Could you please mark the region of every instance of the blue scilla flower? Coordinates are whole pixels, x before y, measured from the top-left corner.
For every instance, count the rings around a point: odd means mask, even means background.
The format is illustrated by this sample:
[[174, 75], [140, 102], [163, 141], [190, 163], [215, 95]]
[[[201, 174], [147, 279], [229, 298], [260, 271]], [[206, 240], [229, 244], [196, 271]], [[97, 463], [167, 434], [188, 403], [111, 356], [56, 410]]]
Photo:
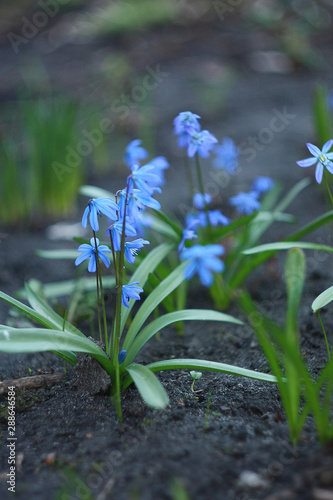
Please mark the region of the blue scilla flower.
[[[148, 207], [157, 210], [159, 210], [161, 207], [160, 203], [149, 195], [145, 193], [138, 189], [132, 189], [127, 198], [127, 203], [126, 214], [135, 227], [135, 221], [138, 217], [140, 212]], [[120, 217], [123, 218], [126, 196], [126, 188], [119, 193], [119, 201]], [[156, 191], [160, 191], [159, 189]]]
[[137, 255], [139, 249], [143, 248], [144, 245], [148, 245], [151, 243], [150, 242], [141, 238], [129, 242], [125, 242], [125, 257], [129, 263], [133, 264], [135, 262], [135, 258]]
[[122, 350], [119, 352], [118, 359], [118, 363], [121, 364], [124, 362], [127, 355], [127, 354], [126, 350]]
[[186, 228], [183, 230], [182, 239], [178, 247], [178, 252], [181, 252], [185, 246], [185, 241], [188, 240], [192, 241], [198, 237], [195, 231], [191, 229]]
[[158, 185], [160, 181], [159, 175], [154, 172], [155, 166], [150, 164], [148, 164], [140, 168], [137, 164], [132, 166], [132, 173], [130, 177], [138, 189], [151, 196], [152, 196]]
[[147, 165], [152, 165], [154, 168], [153, 173], [154, 171], [154, 174], [158, 175], [160, 179], [158, 185], [162, 187], [165, 183], [165, 173], [164, 171], [170, 167], [169, 163], [166, 158], [162, 156], [159, 156], [154, 158], [147, 163]]
[[259, 196], [270, 190], [274, 187], [274, 181], [272, 178], [265, 176], [257, 176], [253, 183], [252, 182], [251, 191], [257, 192]]
[[333, 160], [333, 152], [329, 153], [328, 152], [331, 148], [333, 144], [333, 140], [328, 140], [323, 146], [322, 151], [316, 146], [310, 143], [306, 144], [310, 152], [314, 156], [309, 158], [295, 162], [302, 167], [309, 167], [317, 163], [316, 167], [315, 176], [317, 183], [319, 184], [322, 182], [324, 167], [331, 173], [333, 174], [333, 163], [329, 160]]
[[240, 214], [250, 215], [261, 208], [261, 205], [257, 198], [258, 198], [258, 193], [252, 191], [248, 193], [241, 192], [234, 196], [229, 199], [229, 203], [236, 208], [237, 212]]
[[212, 202], [212, 198], [209, 194], [205, 193], [204, 194], [204, 195], [200, 193], [196, 193], [193, 197], [193, 205], [196, 209], [201, 210], [203, 210], [208, 204]]
[[95, 199], [90, 199], [82, 217], [82, 224], [83, 228], [86, 228], [89, 215], [89, 220], [91, 228], [96, 232], [99, 231], [98, 215], [99, 217], [103, 214], [110, 218], [112, 220], [118, 220], [117, 212], [119, 209], [118, 205], [110, 198], [106, 197], [103, 197]]
[[[95, 272], [97, 268], [96, 257], [96, 250], [95, 241], [92, 237], [89, 244], [84, 244], [80, 245], [77, 251], [82, 252], [80, 256], [75, 260], [75, 266], [77, 266], [83, 262], [84, 260], [89, 259], [88, 268], [88, 272]], [[99, 240], [100, 239], [96, 238], [97, 249], [98, 257], [100, 258], [107, 268], [110, 266], [110, 260], [106, 253], [112, 253], [108, 246], [99, 244]]]
[[195, 230], [199, 225], [200, 227], [200, 221], [198, 215], [199, 214], [189, 213], [188, 213], [185, 218], [185, 225], [186, 229], [191, 229]]
[[207, 287], [212, 286], [214, 279], [212, 272], [222, 272], [224, 269], [224, 264], [218, 257], [224, 253], [224, 248], [219, 245], [212, 244], [204, 246], [200, 245], [195, 245], [189, 248], [185, 248], [180, 255], [180, 260], [188, 261], [188, 265], [185, 269], [185, 278], [190, 279], [197, 273], [202, 284]]
[[187, 153], [190, 158], [194, 156], [196, 153], [200, 156], [205, 158], [209, 157], [209, 153], [215, 143], [219, 142], [218, 141], [215, 136], [206, 130], [202, 130], [204, 131], [195, 132], [191, 134], [187, 149]]
[[131, 221], [132, 224], [135, 229], [138, 236], [145, 236], [146, 232], [146, 228], [151, 228], [153, 224], [153, 219], [143, 211], [139, 211], [137, 216], [135, 220]]
[[148, 152], [144, 147], [140, 146], [142, 142], [141, 140], [132, 140], [128, 145], [125, 150], [124, 161], [130, 169], [134, 164], [138, 164], [140, 160], [145, 160], [148, 156]]
[[200, 131], [201, 126], [197, 120], [201, 118], [199, 115], [191, 113], [189, 110], [185, 112], [181, 112], [174, 120], [174, 134], [178, 136], [178, 147], [182, 148], [187, 147], [192, 133]]
[[139, 293], [143, 293], [143, 289], [142, 288], [138, 286], [140, 282], [134, 282], [127, 285], [123, 285], [122, 288], [122, 303], [125, 307], [129, 307], [129, 299], [140, 300], [140, 298]]
[[234, 174], [237, 169], [239, 165], [238, 158], [239, 160], [240, 151], [231, 138], [227, 137], [221, 140], [221, 145], [216, 145], [214, 148], [214, 152], [216, 156], [212, 162], [213, 168], [218, 169], [222, 169], [230, 174]]
[[206, 212], [201, 210], [198, 214], [199, 221], [201, 227], [206, 227], [207, 225], [207, 214], [211, 226], [216, 226], [221, 225], [225, 226], [230, 224], [230, 219], [222, 214], [219, 210], [210, 210]]
[[[107, 232], [108, 235], [112, 240], [114, 251], [120, 251], [121, 247], [121, 240], [123, 225], [123, 220], [119, 220], [114, 223], [108, 227]], [[125, 225], [125, 237], [130, 236], [136, 236], [136, 230], [130, 222], [126, 216]]]
[[[150, 196], [137, 189], [133, 189], [132, 197], [135, 201], [137, 205], [138, 209], [142, 210], [147, 207], [152, 208], [158, 211], [161, 207], [160, 203], [156, 200]], [[159, 189], [155, 189], [158, 193], [162, 191]]]

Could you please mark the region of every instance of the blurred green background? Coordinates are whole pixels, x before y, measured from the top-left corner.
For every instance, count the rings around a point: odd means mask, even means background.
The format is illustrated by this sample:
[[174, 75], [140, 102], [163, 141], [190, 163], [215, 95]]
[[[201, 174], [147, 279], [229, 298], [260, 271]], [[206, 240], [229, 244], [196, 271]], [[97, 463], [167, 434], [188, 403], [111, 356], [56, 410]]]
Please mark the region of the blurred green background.
[[[332, 40], [332, 2], [328, 0], [275, 0], [267, 1], [149, 0], [106, 1], [100, 0], [48, 0], [42, 1], [16, 0], [0, 7], [0, 42], [2, 73], [0, 85], [0, 224], [6, 227], [39, 227], [49, 221], [58, 220], [75, 212], [79, 185], [85, 182], [94, 182], [106, 176], [121, 177], [123, 149], [130, 140], [140, 137], [153, 155], [156, 151], [156, 144], [165, 142], [166, 149], [171, 145], [163, 139], [163, 125], [177, 113], [192, 105], [210, 121], [223, 121], [225, 105], [230, 91], [249, 70], [264, 73], [295, 75], [305, 72], [321, 72], [328, 64], [328, 54], [325, 50]], [[329, 96], [329, 84], [324, 92]]]

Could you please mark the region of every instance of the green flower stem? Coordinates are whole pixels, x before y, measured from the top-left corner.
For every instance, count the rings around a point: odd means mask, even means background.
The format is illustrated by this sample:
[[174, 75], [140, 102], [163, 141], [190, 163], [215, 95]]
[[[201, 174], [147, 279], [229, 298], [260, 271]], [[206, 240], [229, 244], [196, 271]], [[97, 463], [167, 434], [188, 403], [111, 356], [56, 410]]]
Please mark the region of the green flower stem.
[[191, 201], [194, 195], [194, 184], [188, 156], [185, 153], [184, 159], [186, 176], [189, 189], [189, 190]]
[[110, 241], [112, 253], [114, 268], [116, 282], [116, 286], [118, 286], [118, 275], [117, 271], [116, 256], [114, 248], [112, 236], [111, 231], [110, 232]]
[[201, 169], [199, 157], [198, 153], [196, 153], [195, 158], [196, 167], [197, 175], [199, 190], [202, 195], [204, 205], [204, 209], [206, 214], [208, 233], [209, 232], [210, 236], [212, 232], [212, 229], [209, 218], [208, 212], [208, 208], [207, 204], [205, 200], [205, 195], [204, 184]]
[[[114, 302], [113, 318], [111, 335], [110, 338], [109, 352], [111, 356], [112, 360], [114, 356], [114, 347], [115, 349], [114, 342], [114, 330], [115, 326], [116, 310], [117, 298]], [[115, 276], [116, 282], [116, 291], [118, 288], [118, 271], [117, 264], [116, 253], [114, 249], [113, 241], [112, 237], [112, 233], [110, 231], [110, 242], [112, 253], [114, 269]]]
[[102, 282], [102, 277], [100, 267], [99, 265], [99, 274], [100, 290], [102, 306], [103, 315], [103, 319], [105, 336], [105, 343], [106, 353], [109, 354], [109, 348], [108, 333], [106, 315], [105, 304], [103, 287]]
[[330, 361], [330, 351], [329, 346], [325, 329], [321, 318], [319, 310], [318, 309], [317, 313], [320, 324], [324, 334], [325, 341], [328, 354], [328, 357]]
[[113, 341], [114, 350], [113, 351], [113, 363], [116, 377], [114, 390], [113, 391], [112, 401], [116, 409], [120, 423], [122, 420], [122, 415], [120, 395], [120, 374], [118, 357], [120, 340], [121, 318], [122, 303], [121, 302], [122, 297], [123, 275], [124, 262], [125, 240], [126, 212], [129, 190], [129, 182], [127, 182], [127, 186], [124, 210], [121, 240], [121, 246], [118, 264], [118, 282], [116, 300], [116, 315], [114, 320], [116, 324], [113, 333], [115, 337]]
[[[197, 178], [198, 182], [199, 190], [203, 196], [203, 198], [205, 193], [204, 189], [204, 185], [203, 180], [200, 163], [199, 156], [197, 152], [195, 155], [196, 170], [197, 174]], [[206, 202], [205, 205], [206, 207]]]
[[333, 197], [327, 181], [326, 176], [326, 172], [324, 172], [324, 177], [323, 175], [325, 185], [329, 195], [332, 205], [333, 205]]
[[103, 342], [102, 335], [101, 321], [100, 312], [100, 300], [99, 279], [99, 265], [98, 248], [96, 238], [96, 234], [94, 230], [93, 232], [93, 236], [95, 245], [96, 263], [97, 268], [96, 273], [96, 280], [97, 298], [97, 302], [98, 322], [99, 334], [100, 342]]
[[111, 332], [110, 341], [109, 351], [111, 359], [114, 359], [115, 346], [114, 343], [114, 337], [116, 312], [117, 298], [117, 287], [116, 289], [116, 298], [114, 302], [113, 317], [112, 328]]

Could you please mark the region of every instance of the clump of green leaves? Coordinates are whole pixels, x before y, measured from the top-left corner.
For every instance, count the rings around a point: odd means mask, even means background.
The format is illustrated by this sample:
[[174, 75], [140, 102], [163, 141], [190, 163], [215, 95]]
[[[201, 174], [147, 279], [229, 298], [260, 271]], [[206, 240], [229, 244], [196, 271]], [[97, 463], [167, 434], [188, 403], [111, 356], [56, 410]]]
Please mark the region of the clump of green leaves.
[[[78, 139], [78, 103], [70, 99], [60, 96], [47, 99], [21, 99], [16, 106], [9, 109], [8, 113], [12, 114], [12, 123], [8, 123], [1, 137], [0, 150], [1, 169], [0, 174], [0, 221], [6, 225], [26, 225], [35, 224], [47, 217], [57, 217], [67, 215], [74, 209], [78, 189], [85, 176], [83, 159], [77, 151]], [[66, 166], [66, 176], [59, 174], [59, 164]]]
[[281, 327], [264, 313], [259, 306], [255, 305], [249, 294], [243, 292], [239, 297], [239, 303], [248, 316], [249, 321], [255, 332], [266, 357], [277, 380], [280, 394], [284, 407], [289, 426], [290, 438], [294, 444], [298, 441], [306, 419], [310, 412], [313, 416], [320, 441], [324, 442], [333, 438], [333, 418], [331, 414], [331, 402], [333, 391], [333, 363], [330, 358], [317, 378], [313, 377], [301, 353], [298, 319], [299, 309], [305, 278], [305, 254], [300, 248], [290, 248], [285, 267], [285, 277], [288, 295], [285, 325]]

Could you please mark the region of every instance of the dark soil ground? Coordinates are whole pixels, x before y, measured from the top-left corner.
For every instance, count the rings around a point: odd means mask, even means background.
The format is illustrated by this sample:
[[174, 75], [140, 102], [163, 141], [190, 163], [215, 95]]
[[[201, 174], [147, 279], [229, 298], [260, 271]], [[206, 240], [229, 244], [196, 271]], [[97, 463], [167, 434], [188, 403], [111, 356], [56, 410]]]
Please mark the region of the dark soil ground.
[[[162, 412], [146, 408], [133, 386], [129, 388], [122, 398], [124, 421], [120, 425], [108, 396], [84, 394], [71, 386], [72, 370], [67, 367], [67, 380], [57, 386], [18, 392], [17, 397], [16, 434], [17, 477], [15, 498], [19, 500], [105, 500], [115, 498], [119, 500], [216, 500], [333, 500], [333, 447], [319, 445], [311, 415], [306, 422], [299, 444], [293, 448], [289, 441], [288, 426], [276, 386], [242, 378], [205, 372], [195, 385], [195, 398], [190, 389], [192, 380], [188, 371], [164, 372], [158, 375], [170, 396], [170, 406]], [[239, 190], [247, 190], [255, 174], [270, 175], [284, 184], [286, 191], [306, 173], [295, 164], [295, 160], [307, 157], [305, 142], [316, 142], [311, 123], [311, 95], [318, 77], [330, 83], [332, 74], [327, 62], [318, 73], [293, 64], [286, 73], [257, 72], [250, 63], [256, 50], [276, 49], [276, 39], [267, 34], [241, 31], [236, 18], [231, 16], [230, 25], [198, 22], [188, 27], [173, 26], [116, 39], [85, 44], [69, 43], [51, 50], [49, 46], [48, 28], [26, 46], [26, 52], [39, 51], [56, 86], [71, 91], [87, 89], [94, 58], [107, 50], [123, 48], [140, 69], [158, 64], [167, 75], [154, 91], [157, 154], [166, 155], [171, 163], [166, 185], [160, 199], [164, 210], [179, 213], [183, 199], [188, 201], [180, 155], [175, 152], [172, 119], [180, 111], [189, 109], [202, 115], [203, 126], [220, 138], [227, 135], [249, 148], [249, 137], [259, 137], [277, 111], [290, 113], [285, 125], [266, 145], [261, 142], [252, 155], [242, 153], [240, 174], [224, 187], [218, 186], [214, 200], [217, 206], [226, 206], [225, 197]], [[251, 327], [194, 322], [186, 325], [183, 337], [172, 328], [166, 329], [159, 340], [152, 339], [142, 353], [140, 361], [146, 363], [173, 357], [195, 358], [219, 361], [261, 371], [270, 371]], [[47, 221], [42, 229], [33, 231], [2, 228], [0, 238], [1, 291], [12, 294], [32, 277], [45, 283], [73, 278], [73, 263], [44, 260], [35, 255], [35, 249], [71, 246], [66, 240], [51, 241], [47, 237]], [[324, 366], [327, 353], [318, 321], [311, 311], [312, 300], [332, 283], [331, 256], [307, 252], [307, 281], [300, 311], [302, 350], [314, 375]], [[277, 261], [261, 268], [248, 283], [252, 296], [279, 322], [285, 315], [285, 288], [281, 270], [285, 256], [281, 254]], [[62, 361], [49, 352], [33, 355], [0, 355], [0, 375], [2, 379], [63, 371]], [[325, 211], [322, 192], [313, 184], [290, 207], [289, 212], [296, 216], [299, 226]], [[203, 98], [200, 75], [212, 80], [221, 69], [236, 76], [221, 107]], [[8, 468], [6, 397], [0, 397], [0, 497], [11, 498], [6, 485]], [[1, 49], [5, 77], [0, 84], [3, 100], [11, 94], [10, 75], [16, 75], [17, 61], [4, 41]], [[123, 187], [124, 175], [116, 172], [111, 176], [91, 176], [90, 182], [113, 190]], [[208, 308], [213, 307], [203, 289], [194, 284], [190, 292], [189, 306]], [[311, 236], [311, 240], [332, 245], [331, 226]], [[266, 240], [279, 239], [295, 228], [278, 224], [270, 233]], [[331, 343], [333, 328], [331, 308], [323, 309], [322, 317]], [[318, 49], [325, 62], [330, 58], [329, 40], [324, 40]], [[8, 320], [8, 307], [0, 305], [1, 324]], [[80, 220], [82, 202], [71, 222]], [[241, 318], [234, 305], [227, 311]]]

